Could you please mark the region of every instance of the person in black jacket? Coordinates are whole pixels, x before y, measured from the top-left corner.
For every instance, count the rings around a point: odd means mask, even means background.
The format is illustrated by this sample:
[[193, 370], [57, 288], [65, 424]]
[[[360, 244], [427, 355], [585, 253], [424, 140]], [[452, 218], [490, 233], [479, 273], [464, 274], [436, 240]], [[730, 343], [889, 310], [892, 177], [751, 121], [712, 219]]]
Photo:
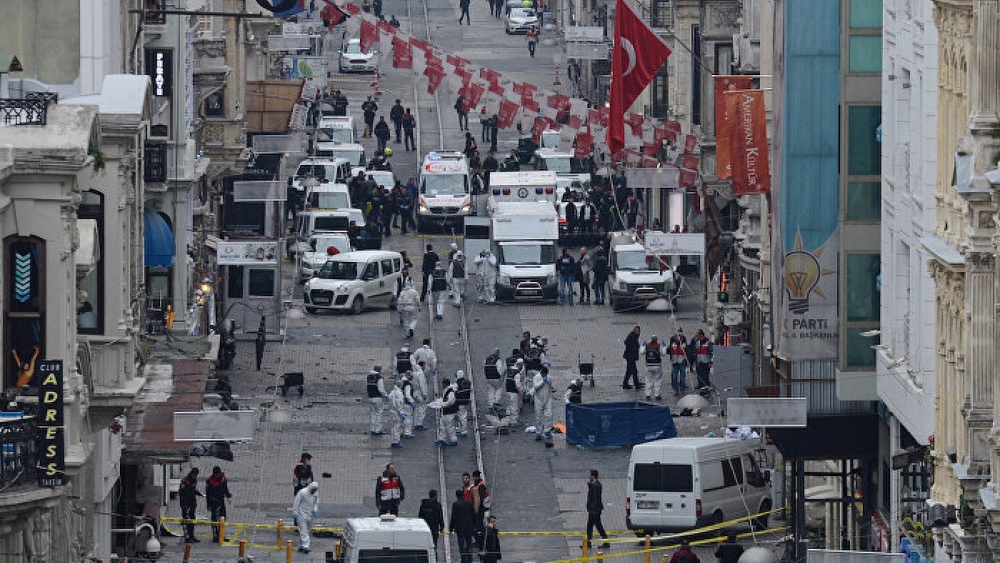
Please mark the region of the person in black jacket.
[[[197, 488], [197, 481], [200, 470], [196, 467], [191, 469], [187, 476], [181, 480], [178, 492], [179, 503], [181, 510], [181, 517], [186, 520], [194, 520], [197, 504], [197, 496], [205, 497]], [[196, 543], [201, 542], [194, 535], [194, 523], [185, 523], [185, 543]]]
[[594, 303], [598, 305], [603, 305], [605, 301], [607, 285], [609, 274], [609, 266], [607, 257], [605, 252], [602, 247], [596, 251], [594, 256], [592, 268], [593, 280]]
[[387, 122], [385, 120], [385, 116], [379, 116], [379, 122], [374, 126], [374, 130], [373, 132], [377, 140], [377, 154], [384, 154], [388, 143], [391, 137], [391, 132]]
[[427, 523], [431, 531], [433, 543], [436, 551], [438, 544], [438, 540], [439, 534], [444, 532], [444, 524], [443, 509], [441, 504], [438, 499], [437, 490], [431, 489], [428, 494], [428, 498], [422, 499], [418, 514], [418, 516]]
[[499, 532], [496, 526], [496, 517], [491, 515], [488, 519], [485, 532], [484, 547], [481, 557], [482, 563], [498, 563], [502, 558], [499, 537]]
[[[226, 517], [226, 504], [227, 500], [232, 498], [225, 475], [219, 466], [214, 466], [212, 475], [207, 478], [205, 488], [206, 505], [211, 512], [211, 522], [219, 522], [220, 517]], [[212, 541], [216, 543], [220, 542], [219, 533], [219, 527], [213, 524], [212, 528], [213, 534]]]
[[422, 283], [420, 299], [421, 303], [425, 301], [428, 291], [428, 278], [433, 272], [440, 259], [438, 255], [434, 251], [432, 245], [428, 244], [422, 260]]
[[472, 563], [472, 550], [473, 536], [476, 528], [475, 523], [475, 511], [472, 502], [465, 500], [463, 490], [458, 488], [455, 492], [456, 499], [451, 508], [451, 514], [449, 526], [449, 531], [456, 534], [460, 556], [461, 563]]
[[626, 370], [622, 385], [622, 389], [631, 389], [634, 387], [628, 383], [631, 376], [635, 388], [640, 389], [642, 388], [638, 378], [637, 362], [639, 358], [640, 343], [639, 338], [641, 330], [638, 324], [626, 337], [624, 341], [625, 350], [622, 357], [626, 360]]
[[393, 123], [395, 132], [395, 143], [399, 145], [402, 141], [401, 132], [402, 134], [402, 123], [405, 112], [405, 108], [401, 105], [401, 100], [395, 99], [395, 105], [390, 110], [390, 119]]
[[[588, 518], [586, 528], [586, 540], [589, 548], [592, 538], [595, 526], [602, 539], [607, 540], [608, 536], [605, 530], [601, 519], [601, 515], [603, 510], [602, 485], [598, 478], [599, 474], [598, 470], [592, 468], [589, 475], [589, 480], [587, 484], [587, 490], [586, 509], [588, 513]], [[604, 548], [609, 545], [606, 540], [603, 545]]]

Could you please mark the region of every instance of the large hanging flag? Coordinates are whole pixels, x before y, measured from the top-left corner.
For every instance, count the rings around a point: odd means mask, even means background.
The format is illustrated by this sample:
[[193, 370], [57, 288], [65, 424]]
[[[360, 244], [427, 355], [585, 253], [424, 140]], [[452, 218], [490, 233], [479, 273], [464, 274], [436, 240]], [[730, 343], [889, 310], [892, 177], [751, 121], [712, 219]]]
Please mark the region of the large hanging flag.
[[398, 37], [394, 37], [392, 41], [393, 45], [393, 68], [412, 68], [413, 64], [413, 58], [411, 52], [411, 45]]
[[612, 62], [612, 77], [610, 99], [610, 126], [607, 132], [607, 142], [612, 156], [621, 151], [625, 144], [624, 120], [626, 111], [648, 85], [671, 53], [670, 47], [645, 23], [625, 0], [617, 0], [616, 5]]
[[715, 76], [715, 95], [714, 99], [715, 115], [716, 149], [716, 174], [719, 179], [731, 178], [730, 147], [731, 128], [733, 123], [732, 116], [727, 114], [724, 93], [729, 91], [750, 89], [752, 76], [728, 75]]
[[762, 90], [726, 91], [725, 96], [727, 112], [732, 117], [732, 125], [730, 129], [730, 139], [733, 192], [736, 196], [767, 193], [770, 189], [769, 157], [764, 99]]
[[373, 45], [378, 39], [379, 34], [375, 25], [370, 21], [364, 18], [361, 23], [360, 38], [360, 48], [362, 52], [368, 53]]

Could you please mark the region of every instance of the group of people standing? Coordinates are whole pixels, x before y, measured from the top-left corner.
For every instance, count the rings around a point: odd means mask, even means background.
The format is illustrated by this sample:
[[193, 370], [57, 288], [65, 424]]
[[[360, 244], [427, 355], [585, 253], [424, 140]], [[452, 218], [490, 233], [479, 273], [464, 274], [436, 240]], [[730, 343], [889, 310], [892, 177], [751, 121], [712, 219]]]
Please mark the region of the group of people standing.
[[370, 434], [374, 436], [386, 435], [383, 423], [383, 419], [387, 406], [390, 413], [390, 448], [402, 448], [401, 439], [413, 439], [415, 430], [420, 431], [426, 430], [425, 421], [428, 404], [436, 394], [435, 385], [437, 374], [437, 355], [431, 347], [429, 339], [425, 339], [421, 347], [411, 354], [409, 346], [404, 346], [397, 355], [394, 377], [392, 383], [387, 385], [382, 373], [382, 367], [378, 365], [374, 366], [366, 377], [366, 394], [369, 403], [370, 421]]
[[[687, 374], [689, 370], [696, 374], [697, 381], [696, 388], [701, 391], [711, 388], [711, 373], [714, 362], [714, 345], [707, 337], [702, 329], [697, 330], [695, 337], [689, 342], [680, 326], [665, 346], [660, 342], [658, 336], [654, 335], [646, 342], [640, 342], [641, 327], [637, 325], [626, 336], [624, 343], [625, 349], [622, 356], [626, 363], [626, 369], [622, 384], [623, 389], [645, 390], [645, 399], [662, 400], [661, 388], [663, 379], [663, 358], [668, 358], [671, 365], [671, 386], [676, 397], [687, 391]], [[644, 359], [647, 368], [645, 383], [639, 382], [638, 369], [638, 362], [640, 358]]]
[[[559, 304], [571, 306], [575, 304], [584, 305], [604, 305], [607, 295], [607, 286], [609, 275], [609, 266], [607, 256], [603, 247], [599, 247], [591, 256], [590, 251], [585, 247], [580, 247], [578, 256], [574, 258], [568, 248], [563, 248], [561, 257], [556, 261], [556, 268], [559, 275]], [[593, 289], [593, 301], [591, 301], [591, 289]], [[578, 293], [579, 301], [574, 299]], [[574, 291], [574, 286], [578, 288], [578, 292]]]

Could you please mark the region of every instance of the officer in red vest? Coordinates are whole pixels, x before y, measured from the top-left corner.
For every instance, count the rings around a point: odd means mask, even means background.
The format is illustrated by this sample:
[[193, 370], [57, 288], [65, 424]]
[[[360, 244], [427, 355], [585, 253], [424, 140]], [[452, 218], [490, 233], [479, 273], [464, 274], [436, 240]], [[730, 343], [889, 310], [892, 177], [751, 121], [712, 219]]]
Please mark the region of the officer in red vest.
[[405, 489], [401, 480], [395, 469], [394, 464], [391, 463], [386, 466], [385, 472], [376, 480], [376, 502], [379, 508], [379, 515], [389, 513], [394, 515], [398, 515], [400, 502], [405, 498]]

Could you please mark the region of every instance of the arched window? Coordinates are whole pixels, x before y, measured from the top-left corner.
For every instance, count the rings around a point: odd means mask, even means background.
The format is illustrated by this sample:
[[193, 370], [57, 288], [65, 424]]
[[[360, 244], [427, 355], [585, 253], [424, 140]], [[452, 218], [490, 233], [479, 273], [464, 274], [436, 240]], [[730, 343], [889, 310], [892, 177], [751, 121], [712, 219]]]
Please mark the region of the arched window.
[[4, 355], [3, 388], [37, 386], [38, 382], [33, 375], [36, 363], [45, 358], [44, 326], [45, 314], [45, 242], [39, 238], [11, 236], [4, 240], [3, 251], [3, 323], [3, 351]]

